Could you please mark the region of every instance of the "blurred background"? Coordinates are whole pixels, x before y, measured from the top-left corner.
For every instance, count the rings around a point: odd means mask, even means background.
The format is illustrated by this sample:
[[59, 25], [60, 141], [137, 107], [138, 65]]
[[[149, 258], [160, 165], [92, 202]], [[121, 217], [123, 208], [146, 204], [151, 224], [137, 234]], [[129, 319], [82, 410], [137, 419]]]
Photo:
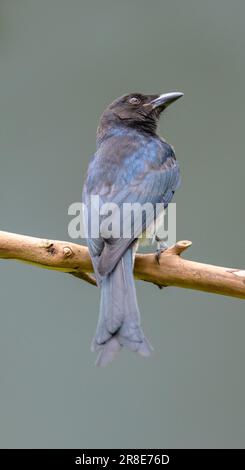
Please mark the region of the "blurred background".
[[[193, 245], [185, 255], [191, 259], [219, 265], [245, 268], [244, 239], [244, 179], [245, 37], [244, 26], [245, 4], [242, 0], [151, 0], [69, 0], [0, 0], [0, 229], [47, 238], [68, 239], [68, 205], [81, 199], [81, 188], [89, 157], [95, 150], [95, 135], [99, 117], [106, 105], [121, 94], [134, 91], [150, 93], [178, 90], [185, 93], [184, 98], [169, 109], [160, 125], [160, 132], [174, 147], [181, 166], [183, 183], [175, 198], [177, 205], [177, 239], [192, 239]], [[89, 350], [97, 321], [99, 301], [99, 290], [64, 274], [47, 271], [12, 261], [0, 260], [0, 447], [51, 448], [244, 447], [245, 417], [245, 314], [242, 300], [174, 288], [159, 290], [155, 286], [137, 282], [137, 290], [144, 329], [155, 348], [154, 357], [144, 361], [125, 349], [108, 368], [100, 370], [94, 366], [95, 357]]]

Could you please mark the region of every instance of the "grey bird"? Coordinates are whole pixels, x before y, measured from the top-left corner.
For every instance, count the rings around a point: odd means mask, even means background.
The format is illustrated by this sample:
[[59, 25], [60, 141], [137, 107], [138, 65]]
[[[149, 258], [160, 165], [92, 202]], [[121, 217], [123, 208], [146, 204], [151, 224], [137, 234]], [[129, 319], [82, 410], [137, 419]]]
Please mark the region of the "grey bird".
[[[83, 190], [83, 201], [88, 210], [87, 228], [88, 232], [87, 242], [94, 269], [97, 282], [101, 290], [100, 311], [96, 332], [91, 347], [92, 351], [98, 351], [96, 365], [103, 366], [109, 363], [123, 346], [146, 357], [151, 354], [152, 346], [145, 336], [141, 325], [133, 274], [134, 257], [138, 239], [147, 228], [147, 220], [133, 220], [134, 230], [132, 236], [124, 238], [121, 234], [115, 238], [108, 238], [103, 235], [103, 228], [96, 238], [91, 233], [91, 196], [98, 195], [100, 205], [107, 203], [115, 203], [121, 208], [124, 203], [150, 203], [155, 207], [167, 207], [180, 183], [180, 170], [172, 147], [157, 135], [157, 126], [161, 113], [172, 103], [181, 97], [183, 93], [171, 92], [164, 94], [145, 95], [140, 93], [131, 93], [118, 98], [110, 104], [102, 114], [97, 132], [97, 150], [90, 160]], [[156, 219], [157, 215], [155, 212], [152, 217]], [[103, 216], [100, 220], [103, 226]]]

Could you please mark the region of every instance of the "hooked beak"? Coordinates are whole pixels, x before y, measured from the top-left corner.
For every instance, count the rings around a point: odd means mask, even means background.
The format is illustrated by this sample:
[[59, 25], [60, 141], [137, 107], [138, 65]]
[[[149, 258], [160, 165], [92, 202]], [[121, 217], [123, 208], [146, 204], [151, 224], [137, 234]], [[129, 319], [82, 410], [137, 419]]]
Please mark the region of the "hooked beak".
[[162, 111], [168, 107], [171, 104], [183, 96], [183, 93], [181, 92], [170, 92], [168, 93], [162, 94], [155, 99], [151, 101], [152, 109], [159, 108], [160, 111]]

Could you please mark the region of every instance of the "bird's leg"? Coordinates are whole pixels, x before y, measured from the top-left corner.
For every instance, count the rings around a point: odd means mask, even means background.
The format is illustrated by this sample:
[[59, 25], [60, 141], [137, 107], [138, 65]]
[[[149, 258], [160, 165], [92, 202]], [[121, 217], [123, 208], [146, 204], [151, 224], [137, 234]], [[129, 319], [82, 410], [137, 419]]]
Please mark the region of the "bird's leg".
[[155, 236], [155, 240], [157, 243], [157, 248], [155, 256], [156, 260], [157, 263], [160, 264], [160, 261], [161, 253], [165, 251], [168, 247], [167, 243], [165, 243], [163, 239], [160, 239], [156, 234]]
[[[161, 253], [165, 251], [168, 247], [167, 243], [166, 243], [156, 235], [155, 236], [155, 240], [157, 244], [157, 249], [155, 255], [156, 262], [160, 265], [160, 261]], [[162, 285], [157, 285], [159, 289], [162, 289], [166, 286]]]

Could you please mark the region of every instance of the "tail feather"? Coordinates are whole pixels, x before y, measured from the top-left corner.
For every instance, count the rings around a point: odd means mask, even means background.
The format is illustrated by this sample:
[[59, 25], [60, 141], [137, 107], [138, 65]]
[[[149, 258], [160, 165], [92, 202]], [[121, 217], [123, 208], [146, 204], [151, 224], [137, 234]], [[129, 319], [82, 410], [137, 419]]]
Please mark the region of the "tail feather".
[[99, 353], [96, 360], [95, 364], [100, 367], [104, 367], [113, 360], [115, 356], [120, 350], [122, 346], [120, 344], [117, 337], [116, 336], [111, 338], [110, 338], [104, 345], [99, 348]]
[[146, 357], [150, 355], [153, 349], [149, 342], [145, 337], [140, 324], [140, 318], [133, 275], [133, 253], [132, 248], [129, 248], [120, 260], [112, 272], [103, 278], [101, 282], [101, 292], [100, 313], [95, 336], [91, 346], [92, 351], [100, 351], [95, 365], [104, 366], [111, 362], [120, 349], [124, 346], [135, 352], [139, 353], [142, 356]]

